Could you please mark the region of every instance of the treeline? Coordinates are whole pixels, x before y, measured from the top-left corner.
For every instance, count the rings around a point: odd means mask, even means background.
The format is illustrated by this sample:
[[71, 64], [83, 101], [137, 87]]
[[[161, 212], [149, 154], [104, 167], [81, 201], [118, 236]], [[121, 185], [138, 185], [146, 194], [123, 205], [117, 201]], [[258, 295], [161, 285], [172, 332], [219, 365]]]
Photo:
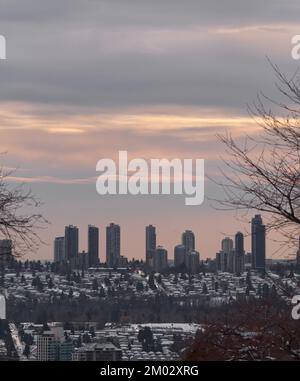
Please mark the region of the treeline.
[[59, 321], [63, 322], [76, 321], [97, 322], [101, 324], [108, 322], [125, 323], [178, 322], [185, 323], [198, 321], [200, 316], [204, 313], [209, 310], [209, 306], [204, 303], [199, 303], [196, 307], [188, 302], [176, 303], [172, 297], [162, 295], [158, 295], [151, 299], [143, 300], [140, 298], [110, 298], [92, 300], [88, 299], [84, 300], [68, 298], [53, 298], [51, 302], [34, 299], [26, 299], [22, 300], [12, 297], [8, 298], [7, 309], [7, 316], [10, 321], [20, 322], [24, 322], [28, 321], [42, 324], [51, 321]]

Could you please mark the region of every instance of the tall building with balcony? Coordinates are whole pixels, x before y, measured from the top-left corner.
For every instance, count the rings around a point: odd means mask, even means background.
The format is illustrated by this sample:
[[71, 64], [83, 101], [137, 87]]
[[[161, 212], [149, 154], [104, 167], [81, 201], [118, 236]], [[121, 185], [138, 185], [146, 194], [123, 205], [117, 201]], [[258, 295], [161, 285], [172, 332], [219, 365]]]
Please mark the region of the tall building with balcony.
[[59, 342], [55, 336], [51, 331], [45, 331], [45, 332], [37, 337], [37, 360], [40, 361], [59, 361]]
[[74, 348], [74, 346], [71, 340], [67, 340], [64, 336], [64, 332], [62, 327], [58, 326], [53, 326], [48, 330], [37, 336], [37, 361], [71, 361]]

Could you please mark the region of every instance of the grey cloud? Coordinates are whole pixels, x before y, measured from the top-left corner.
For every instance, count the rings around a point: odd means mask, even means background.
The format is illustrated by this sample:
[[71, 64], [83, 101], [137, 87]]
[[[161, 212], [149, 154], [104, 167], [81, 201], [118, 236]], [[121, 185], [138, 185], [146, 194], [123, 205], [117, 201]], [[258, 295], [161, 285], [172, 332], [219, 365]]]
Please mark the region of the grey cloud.
[[93, 23], [113, 26], [118, 25], [165, 26], [172, 25], [178, 26], [196, 24], [206, 25], [210, 24], [219, 25], [237, 25], [254, 21], [258, 22], [281, 21], [284, 17], [290, 21], [299, 21], [296, 13], [299, 9], [299, 3], [295, 0], [266, 0], [262, 2], [258, 0], [249, 1], [231, 0], [225, 0], [221, 2], [217, 0], [161, 0], [157, 1], [141, 0], [54, 0], [47, 2], [43, 2], [36, 0], [2, 0], [0, 17], [2, 21], [33, 22], [50, 22], [54, 20], [56, 23], [65, 22], [77, 22], [78, 24]]
[[[230, 0], [221, 2], [217, 1], [180, 0], [144, 1], [126, 0], [104, 1], [54, 0], [45, 4], [36, 0], [10, 1], [2, 2], [0, 14], [2, 20], [0, 32], [7, 37], [8, 51], [8, 60], [0, 63], [0, 101], [19, 101], [59, 105], [113, 108], [143, 106], [161, 104], [231, 107], [243, 110], [246, 102], [261, 88], [268, 88], [272, 79], [268, 82], [269, 69], [265, 65], [264, 55], [268, 54], [287, 69], [290, 63], [290, 41], [287, 37], [285, 52], [281, 54], [267, 45], [254, 51], [253, 47], [246, 46], [229, 35], [211, 34], [210, 29], [226, 26], [232, 27], [258, 25], [276, 39], [273, 23], [287, 24], [295, 21], [299, 4], [295, 1], [242, 2]], [[247, 36], [250, 40], [253, 32], [249, 31]]]

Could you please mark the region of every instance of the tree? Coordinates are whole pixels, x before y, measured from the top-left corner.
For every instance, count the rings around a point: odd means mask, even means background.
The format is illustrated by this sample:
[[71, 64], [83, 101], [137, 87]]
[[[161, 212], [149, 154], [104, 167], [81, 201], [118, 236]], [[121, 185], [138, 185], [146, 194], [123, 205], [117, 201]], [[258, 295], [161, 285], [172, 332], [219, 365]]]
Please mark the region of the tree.
[[[11, 254], [16, 257], [20, 257], [28, 252], [36, 251], [42, 241], [41, 240], [36, 232], [37, 229], [43, 227], [47, 222], [40, 213], [31, 213], [30, 210], [36, 210], [40, 205], [40, 203], [30, 190], [28, 190], [22, 185], [14, 187], [9, 184], [9, 181], [14, 173], [14, 171], [7, 171], [0, 167], [0, 235], [11, 241], [12, 250], [8, 249], [7, 255]], [[2, 251], [2, 255], [5, 255], [6, 253]]]
[[241, 145], [229, 134], [220, 137], [221, 141], [226, 145], [227, 151], [230, 155], [230, 159], [224, 159], [225, 164], [230, 173], [225, 170], [221, 170], [225, 180], [221, 183], [226, 199], [219, 201], [221, 208], [239, 210], [254, 210], [267, 213], [267, 229], [282, 233], [285, 238], [283, 242], [294, 243], [299, 234], [300, 214], [300, 87], [300, 75], [298, 71], [290, 78], [283, 74], [278, 67], [270, 62], [277, 79], [276, 87], [282, 100], [276, 101], [263, 94], [259, 95], [253, 105], [249, 109], [250, 114], [262, 129], [260, 134], [253, 137], [247, 136]]
[[197, 332], [194, 342], [184, 353], [184, 360], [191, 361], [211, 361], [268, 360], [272, 359], [281, 360], [300, 360], [299, 352], [300, 338], [299, 323], [292, 318], [290, 311], [284, 302], [277, 298], [276, 302], [270, 299], [260, 299], [258, 300], [239, 301], [223, 307], [219, 314], [209, 320], [205, 326]]

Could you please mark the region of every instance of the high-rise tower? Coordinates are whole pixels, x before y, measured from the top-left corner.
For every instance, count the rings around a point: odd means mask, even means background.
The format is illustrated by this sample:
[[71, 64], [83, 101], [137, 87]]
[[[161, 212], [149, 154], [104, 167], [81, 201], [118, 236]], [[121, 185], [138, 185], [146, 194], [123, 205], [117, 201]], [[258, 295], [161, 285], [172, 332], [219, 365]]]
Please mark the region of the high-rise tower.
[[99, 231], [98, 227], [89, 224], [88, 229], [88, 264], [90, 267], [97, 266], [99, 263]]
[[106, 260], [107, 266], [111, 267], [115, 267], [119, 265], [118, 264], [120, 256], [120, 226], [116, 224], [112, 223], [110, 225], [106, 227]]
[[266, 240], [265, 238], [266, 234], [261, 215], [256, 215], [252, 220], [251, 224], [251, 228], [252, 260], [252, 267], [255, 269], [265, 269], [266, 246]]
[[64, 248], [65, 248], [64, 255], [66, 260], [70, 262], [71, 266], [76, 266], [78, 257], [79, 246], [78, 229], [76, 226], [70, 225], [65, 227]]
[[147, 226], [146, 227], [146, 264], [149, 266], [153, 266], [153, 255], [156, 248], [156, 229], [153, 225], [149, 225]]

